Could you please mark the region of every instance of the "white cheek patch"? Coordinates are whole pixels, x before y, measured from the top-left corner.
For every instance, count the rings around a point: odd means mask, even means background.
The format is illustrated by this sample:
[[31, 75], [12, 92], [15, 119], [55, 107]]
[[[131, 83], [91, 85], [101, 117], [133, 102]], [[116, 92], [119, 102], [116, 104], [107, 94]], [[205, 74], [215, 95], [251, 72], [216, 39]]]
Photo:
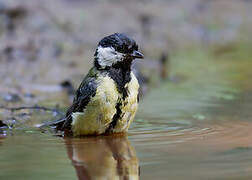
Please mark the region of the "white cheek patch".
[[111, 66], [117, 62], [122, 61], [123, 59], [123, 54], [118, 52], [116, 52], [114, 48], [110, 47], [102, 48], [104, 47], [99, 46], [97, 50], [98, 54], [97, 55], [99, 65], [103, 67], [107, 66]]

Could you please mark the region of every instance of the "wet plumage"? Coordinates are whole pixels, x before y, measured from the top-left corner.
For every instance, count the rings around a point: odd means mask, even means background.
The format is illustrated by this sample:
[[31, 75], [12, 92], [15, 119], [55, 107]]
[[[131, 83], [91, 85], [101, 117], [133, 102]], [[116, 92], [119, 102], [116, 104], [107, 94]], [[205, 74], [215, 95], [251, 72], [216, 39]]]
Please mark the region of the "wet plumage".
[[138, 51], [138, 47], [135, 41], [123, 34], [116, 33], [102, 39], [99, 43], [95, 53], [94, 65], [81, 83], [76, 93], [73, 103], [67, 111], [65, 120], [57, 125], [58, 129], [70, 132], [75, 136], [84, 135], [96, 135], [114, 133], [120, 133], [127, 132], [131, 122], [133, 121], [138, 105], [138, 93], [139, 85], [137, 80], [131, 69], [132, 61], [136, 58], [143, 58], [143, 55]]

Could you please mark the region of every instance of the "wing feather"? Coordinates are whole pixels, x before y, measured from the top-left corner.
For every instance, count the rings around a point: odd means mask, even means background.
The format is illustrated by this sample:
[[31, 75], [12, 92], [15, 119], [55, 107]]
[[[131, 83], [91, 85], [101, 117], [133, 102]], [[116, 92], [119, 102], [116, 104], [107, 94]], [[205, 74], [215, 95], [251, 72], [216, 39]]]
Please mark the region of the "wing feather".
[[62, 130], [68, 129], [69, 130], [71, 129], [72, 117], [72, 113], [77, 112], [83, 112], [85, 108], [89, 102], [91, 98], [91, 97], [95, 96], [97, 87], [96, 75], [98, 74], [94, 73], [94, 69], [91, 69], [87, 76], [84, 79], [77, 90], [76, 93], [75, 97], [72, 104], [68, 109], [66, 115], [66, 119], [64, 123], [60, 123], [57, 127], [57, 129]]

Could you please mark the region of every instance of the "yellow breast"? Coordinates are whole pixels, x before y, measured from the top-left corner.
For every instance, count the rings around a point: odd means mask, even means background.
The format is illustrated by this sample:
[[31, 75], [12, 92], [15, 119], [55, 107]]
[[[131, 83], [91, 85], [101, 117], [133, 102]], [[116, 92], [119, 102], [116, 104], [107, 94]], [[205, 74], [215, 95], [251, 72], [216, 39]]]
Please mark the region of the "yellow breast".
[[115, 133], [126, 132], [134, 118], [138, 105], [137, 99], [139, 86], [138, 82], [134, 74], [131, 72], [131, 81], [124, 86], [128, 89], [128, 95], [124, 100], [121, 95], [118, 91], [115, 83], [113, 79], [108, 76], [102, 76], [97, 79], [98, 85], [95, 96], [91, 98], [90, 102], [88, 104], [83, 112], [77, 112], [72, 114], [72, 129], [74, 136], [83, 135], [92, 135], [96, 134], [97, 135], [105, 133], [113, 119], [113, 117], [116, 113], [116, 106], [118, 102], [121, 102], [121, 117], [117, 120], [116, 125], [111, 131]]
[[80, 135], [99, 134], [103, 134], [108, 127], [113, 117], [116, 112], [116, 108], [115, 107], [118, 99], [118, 95], [119, 95], [115, 84], [113, 80], [108, 76], [102, 76], [97, 79], [98, 84], [99, 84], [96, 91], [96, 96], [92, 97], [90, 101], [86, 107], [83, 113], [78, 113], [80, 112], [74, 113], [72, 115], [73, 119], [72, 126], [72, 130], [74, 135], [76, 136]]

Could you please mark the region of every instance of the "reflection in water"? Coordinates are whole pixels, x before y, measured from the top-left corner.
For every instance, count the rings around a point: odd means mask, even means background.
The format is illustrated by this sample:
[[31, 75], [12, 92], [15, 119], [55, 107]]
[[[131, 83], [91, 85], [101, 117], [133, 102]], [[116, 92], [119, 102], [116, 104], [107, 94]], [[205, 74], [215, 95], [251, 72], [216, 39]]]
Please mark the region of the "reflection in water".
[[[6, 137], [0, 134], [0, 144], [1, 146], [3, 142], [5, 138]], [[1, 134], [1, 130], [0, 132]]]
[[139, 179], [139, 165], [134, 148], [130, 144], [126, 136], [104, 136], [100, 137], [77, 138], [69, 138], [65, 139], [65, 142], [69, 158], [72, 160], [72, 163], [75, 168], [78, 178], [82, 180], [97, 179], [107, 179], [111, 180], [116, 179]]

